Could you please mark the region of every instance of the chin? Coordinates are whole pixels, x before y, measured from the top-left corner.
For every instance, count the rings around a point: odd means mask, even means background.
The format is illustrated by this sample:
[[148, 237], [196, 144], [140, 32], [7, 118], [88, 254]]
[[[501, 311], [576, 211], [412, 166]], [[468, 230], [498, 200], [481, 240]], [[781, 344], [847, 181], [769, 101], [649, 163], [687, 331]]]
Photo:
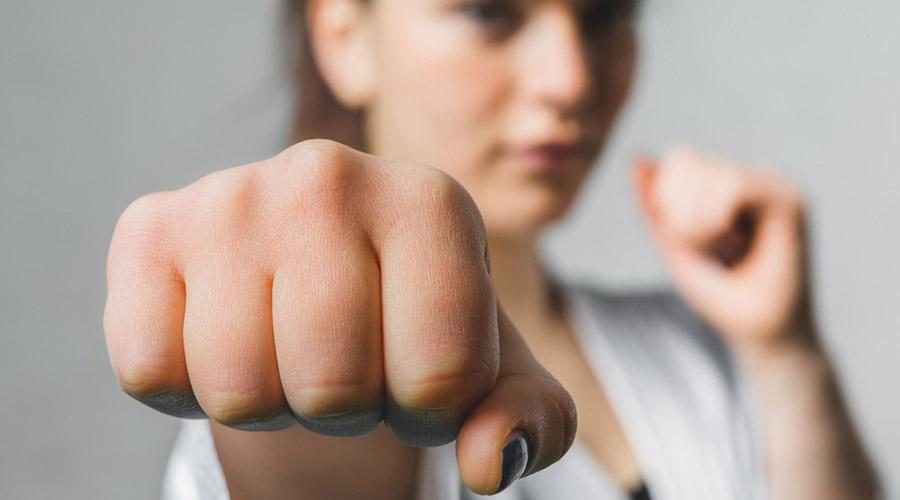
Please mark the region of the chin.
[[494, 211], [483, 213], [488, 232], [493, 234], [519, 238], [524, 237], [535, 237], [548, 227], [562, 220], [570, 211], [575, 199], [573, 193], [546, 192], [542, 193], [528, 193], [529, 196], [517, 196], [515, 200], [506, 199], [507, 203], [499, 203]]

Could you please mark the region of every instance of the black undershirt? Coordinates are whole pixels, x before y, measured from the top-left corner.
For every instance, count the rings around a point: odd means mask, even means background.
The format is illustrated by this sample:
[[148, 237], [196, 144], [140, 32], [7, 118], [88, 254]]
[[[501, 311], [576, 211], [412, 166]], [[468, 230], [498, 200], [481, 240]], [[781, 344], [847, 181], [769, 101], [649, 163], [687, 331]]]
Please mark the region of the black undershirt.
[[648, 489], [646, 483], [642, 482], [638, 487], [629, 491], [629, 500], [652, 500]]

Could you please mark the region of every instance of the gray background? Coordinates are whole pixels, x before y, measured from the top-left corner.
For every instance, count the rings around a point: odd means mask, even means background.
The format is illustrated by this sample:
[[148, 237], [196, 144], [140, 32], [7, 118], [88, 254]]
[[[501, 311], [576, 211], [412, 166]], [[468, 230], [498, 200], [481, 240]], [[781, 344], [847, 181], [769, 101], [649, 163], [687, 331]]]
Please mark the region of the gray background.
[[[272, 155], [284, 144], [290, 98], [279, 53], [280, 31], [278, 1], [119, 2], [96, 0], [61, 2], [1, 0], [0, 13], [0, 395], [0, 498], [154, 498], [177, 422], [146, 410], [119, 392], [107, 361], [101, 330], [106, 248], [115, 219], [127, 203], [143, 193], [179, 187], [210, 171]], [[813, 242], [819, 314], [858, 421], [896, 495], [900, 468], [900, 403], [898, 395], [900, 269], [893, 260], [900, 254], [900, 233], [895, 218], [900, 212], [900, 3], [893, 0], [747, 1], [651, 0], [642, 23], [644, 39], [641, 79], [608, 154], [571, 218], [553, 231], [547, 242], [548, 257], [563, 274], [579, 274], [618, 287], [665, 281], [664, 270], [637, 217], [627, 174], [627, 160], [636, 152], [660, 153], [671, 144], [687, 142], [736, 160], [780, 165], [805, 189], [814, 210]]]

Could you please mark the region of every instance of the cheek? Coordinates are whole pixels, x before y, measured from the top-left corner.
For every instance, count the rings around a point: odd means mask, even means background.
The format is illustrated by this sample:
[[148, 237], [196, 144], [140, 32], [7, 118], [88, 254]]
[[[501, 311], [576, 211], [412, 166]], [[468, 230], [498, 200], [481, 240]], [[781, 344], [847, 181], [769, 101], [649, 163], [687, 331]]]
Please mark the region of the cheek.
[[382, 153], [428, 164], [445, 170], [465, 184], [485, 160], [498, 133], [507, 87], [502, 71], [503, 59], [475, 46], [465, 44], [457, 32], [442, 33], [440, 29], [429, 31], [427, 23], [421, 23], [422, 27], [412, 34], [408, 24], [390, 29], [381, 41], [383, 45], [382, 57], [380, 61], [379, 90], [375, 105], [370, 109], [376, 130], [372, 131], [382, 149]]

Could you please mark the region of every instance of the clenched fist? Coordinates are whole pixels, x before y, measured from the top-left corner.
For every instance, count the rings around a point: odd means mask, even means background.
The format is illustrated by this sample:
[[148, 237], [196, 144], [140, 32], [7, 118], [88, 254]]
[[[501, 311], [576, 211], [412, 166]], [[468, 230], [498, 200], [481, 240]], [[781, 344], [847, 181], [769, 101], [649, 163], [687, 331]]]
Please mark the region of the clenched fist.
[[634, 169], [638, 199], [654, 240], [658, 244], [677, 288], [696, 312], [722, 335], [753, 386], [765, 447], [766, 469], [773, 499], [881, 499], [877, 474], [854, 428], [840, 391], [836, 374], [820, 340], [812, 307], [804, 198], [789, 180], [773, 169], [742, 166], [684, 148], [672, 150], [657, 162], [638, 160]]
[[685, 299], [732, 344], [769, 343], [794, 335], [809, 334], [810, 317], [803, 199], [790, 182], [774, 170], [742, 167], [684, 148], [678, 148], [664, 156], [655, 166], [647, 160], [639, 161], [634, 168], [638, 197], [654, 239], [660, 248], [675, 282]]
[[485, 232], [479, 212], [464, 188], [437, 169], [388, 162], [328, 141], [306, 141], [268, 160], [213, 173], [182, 189], [143, 196], [130, 205], [118, 220], [108, 256], [108, 295], [104, 323], [109, 355], [123, 390], [158, 411], [185, 418], [209, 417], [240, 430], [277, 430], [297, 422], [320, 434], [350, 436], [371, 432], [382, 420], [402, 442], [431, 447], [455, 440], [462, 477], [475, 492], [490, 493], [514, 476], [539, 470], [560, 458], [575, 438], [575, 410], [568, 393], [535, 361], [498, 303], [489, 272]]

